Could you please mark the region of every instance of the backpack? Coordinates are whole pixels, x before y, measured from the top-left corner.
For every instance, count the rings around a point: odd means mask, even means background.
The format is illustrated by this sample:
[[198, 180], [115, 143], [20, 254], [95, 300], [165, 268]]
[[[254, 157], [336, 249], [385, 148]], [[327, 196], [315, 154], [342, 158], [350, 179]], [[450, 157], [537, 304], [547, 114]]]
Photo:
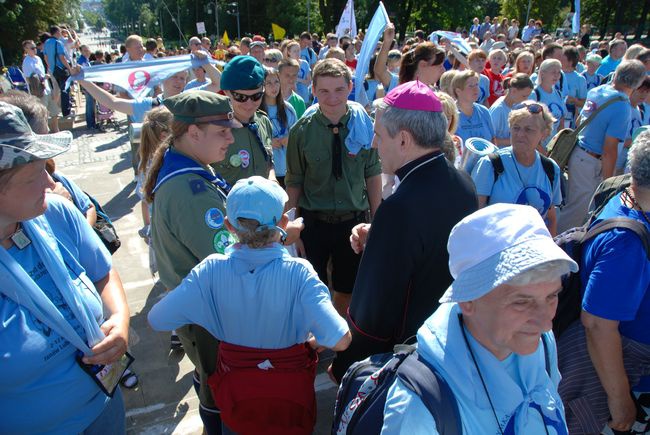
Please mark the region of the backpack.
[[586, 222], [591, 223], [601, 212], [610, 199], [630, 186], [631, 182], [631, 174], [624, 174], [617, 176], [611, 177], [601, 182], [593, 194], [589, 204]]
[[607, 101], [594, 112], [578, 126], [575, 130], [570, 128], [565, 128], [559, 131], [552, 137], [547, 145], [548, 156], [557, 163], [561, 171], [565, 171], [567, 167], [569, 159], [578, 141], [578, 135], [600, 112], [613, 103], [619, 101], [626, 101], [623, 97], [617, 96]]
[[[577, 264], [581, 266], [582, 250], [585, 243], [600, 234], [616, 228], [627, 229], [635, 233], [642, 241], [648, 259], [650, 262], [650, 236], [644, 224], [634, 219], [622, 217], [616, 217], [603, 220], [590, 227], [590, 221], [581, 227], [572, 228], [555, 237], [556, 244], [566, 252]], [[580, 318], [580, 314], [582, 310], [582, 286], [580, 271], [562, 276], [562, 288], [559, 297], [556, 315], [553, 321], [553, 332], [558, 340], [564, 331], [573, 323]]]
[[[497, 178], [505, 171], [504, 166], [501, 157], [498, 153], [494, 152], [487, 155], [493, 167], [494, 173], [494, 181], [496, 184]], [[546, 175], [549, 180], [552, 188], [555, 180], [555, 172], [554, 168], [553, 163], [549, 158], [540, 154], [540, 158], [543, 169]]]
[[433, 417], [439, 434], [448, 435], [461, 435], [462, 431], [460, 416], [455, 396], [446, 382], [417, 352], [415, 346], [407, 345], [397, 345], [394, 353], [375, 354], [362, 361], [354, 363], [346, 372], [342, 380], [337, 393], [334, 418], [331, 431], [332, 435], [345, 434], [379, 434], [383, 425], [383, 414], [388, 391], [396, 378], [400, 379], [403, 384], [418, 395]]

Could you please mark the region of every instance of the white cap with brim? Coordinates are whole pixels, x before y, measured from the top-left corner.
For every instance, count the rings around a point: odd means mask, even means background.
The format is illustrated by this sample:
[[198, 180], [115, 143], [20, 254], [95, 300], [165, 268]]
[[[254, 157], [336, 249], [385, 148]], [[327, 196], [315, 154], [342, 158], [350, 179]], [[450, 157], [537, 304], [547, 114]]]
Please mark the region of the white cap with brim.
[[495, 288], [511, 280], [520, 274], [547, 263], [559, 261], [566, 267], [562, 273], [577, 272], [578, 266], [554, 241], [547, 229], [543, 220], [535, 209], [526, 205], [496, 204], [484, 208], [464, 218], [452, 230], [448, 241], [449, 261], [449, 268], [454, 281], [440, 299], [439, 303], [462, 302], [476, 300], [487, 294]]

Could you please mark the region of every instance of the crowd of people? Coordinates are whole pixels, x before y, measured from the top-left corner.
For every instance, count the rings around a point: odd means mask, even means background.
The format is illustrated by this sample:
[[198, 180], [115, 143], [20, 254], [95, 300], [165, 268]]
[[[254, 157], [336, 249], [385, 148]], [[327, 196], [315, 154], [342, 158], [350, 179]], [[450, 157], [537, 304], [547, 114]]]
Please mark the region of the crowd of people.
[[[92, 52], [69, 27], [54, 26], [34, 40], [24, 40], [23, 71], [33, 96], [12, 92], [0, 96], [0, 266], [9, 290], [0, 289], [0, 374], [0, 409], [11, 411], [0, 420], [0, 433], [124, 433], [124, 407], [119, 385], [133, 386], [128, 347], [129, 313], [124, 290], [109, 254], [91, 228], [97, 213], [74, 184], [55, 172], [52, 159], [70, 147], [72, 134], [58, 131], [58, 114], [70, 115], [74, 103], [65, 81], [104, 62], [121, 62], [124, 69], [137, 69], [140, 62], [189, 53], [197, 65], [169, 75], [146, 96], [133, 98], [126, 89], [82, 79], [87, 129], [95, 128], [95, 105], [127, 114], [131, 125], [143, 124], [140, 143], [133, 143], [132, 163], [142, 204], [142, 237], [147, 239], [152, 266], [168, 293], [147, 314], [152, 329], [170, 332], [170, 347], [183, 349], [195, 367], [194, 383], [205, 434], [312, 433], [316, 420], [315, 376], [318, 354], [328, 347], [337, 353], [327, 372], [338, 385], [354, 363], [416, 338], [419, 358], [449, 385], [462, 433], [540, 434], [645, 433], [650, 430], [650, 236], [650, 109], [650, 49], [616, 34], [610, 39], [594, 40], [587, 25], [574, 37], [547, 35], [540, 20], [531, 20], [520, 30], [518, 20], [484, 17], [456, 36], [428, 36], [421, 30], [399, 41], [390, 22], [373, 52], [362, 90], [354, 86], [365, 34], [321, 37], [304, 32], [296, 39], [268, 42], [260, 34], [227, 44], [195, 36], [180, 50], [165, 50], [163, 40], [130, 35], [118, 53]], [[435, 419], [419, 391], [399, 377], [389, 388], [383, 410], [382, 434], [445, 434], [448, 426]], [[600, 183], [619, 177], [627, 183], [586, 225], [614, 217], [634, 219], [645, 227], [646, 240], [618, 227], [585, 242], [581, 258], [572, 259], [552, 238], [589, 221], [589, 203]], [[580, 317], [561, 335], [550, 331], [566, 275], [581, 275]], [[567, 162], [555, 162], [547, 153], [565, 128], [581, 128]], [[42, 411], [26, 422], [20, 415], [35, 406]], [[363, 91], [370, 103], [355, 102]]]

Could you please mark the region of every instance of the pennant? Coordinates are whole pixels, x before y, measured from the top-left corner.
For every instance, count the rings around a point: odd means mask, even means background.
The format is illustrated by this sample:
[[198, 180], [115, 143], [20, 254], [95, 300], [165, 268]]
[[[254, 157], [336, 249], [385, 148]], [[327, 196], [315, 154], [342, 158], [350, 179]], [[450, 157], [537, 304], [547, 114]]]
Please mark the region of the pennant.
[[385, 27], [390, 21], [383, 3], [380, 1], [377, 9], [373, 16], [365, 35], [359, 55], [357, 59], [357, 66], [354, 79], [355, 89], [355, 100], [365, 107], [369, 102], [364, 86], [364, 82], [369, 68], [369, 63], [371, 58], [375, 52], [377, 44], [384, 31]]
[[191, 55], [158, 58], [150, 61], [124, 62], [97, 65], [81, 69], [80, 73], [68, 78], [66, 85], [66, 90], [73, 80], [84, 80], [94, 82], [110, 83], [126, 90], [132, 98], [136, 99], [146, 97], [157, 85], [178, 72], [210, 63], [225, 64], [221, 62], [217, 62], [209, 58], [199, 59]]
[[271, 23], [273, 36], [274, 40], [279, 41], [283, 39], [286, 34], [286, 30], [282, 27], [274, 23]]
[[355, 37], [357, 33], [356, 19], [355, 17], [354, 6], [354, 0], [347, 0], [347, 2], [338, 24], [336, 28], [336, 33], [338, 38], [348, 35], [347, 36]]
[[438, 44], [438, 38], [442, 37], [448, 40], [452, 43], [456, 45], [458, 49], [462, 54], [466, 55], [470, 53], [472, 49], [468, 42], [463, 39], [461, 34], [453, 32], [445, 31], [434, 31], [429, 37], [430, 41]]
[[575, 12], [572, 19], [572, 32], [575, 36], [580, 34], [580, 6], [581, 8], [580, 0], [575, 0]]
[[227, 47], [231, 42], [228, 36], [227, 31], [224, 31], [222, 39], [222, 41]]

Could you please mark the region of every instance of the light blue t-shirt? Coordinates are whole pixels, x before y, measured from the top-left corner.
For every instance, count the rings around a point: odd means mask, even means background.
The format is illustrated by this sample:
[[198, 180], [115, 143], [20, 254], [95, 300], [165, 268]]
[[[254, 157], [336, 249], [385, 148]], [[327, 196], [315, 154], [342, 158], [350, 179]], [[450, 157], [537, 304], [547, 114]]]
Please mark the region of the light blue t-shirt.
[[490, 88], [490, 82], [488, 77], [483, 74], [479, 74], [479, 95], [477, 103], [485, 105], [488, 97], [490, 93], [489, 86]]
[[625, 141], [630, 140], [632, 139], [634, 131], [643, 125], [641, 113], [638, 108], [631, 107], [630, 119], [628, 132], [624, 141], [620, 141], [618, 145], [618, 152], [616, 166], [617, 169], [625, 169], [627, 162], [629, 149], [624, 146]]
[[204, 327], [216, 338], [235, 345], [266, 349], [280, 349], [306, 342], [311, 331], [319, 344], [333, 348], [348, 330], [347, 322], [338, 315], [331, 302], [328, 289], [320, 280], [310, 263], [303, 259], [293, 257], [278, 243], [264, 248], [257, 249], [236, 245], [224, 255], [216, 254], [210, 255], [192, 270], [180, 285], [154, 306], [148, 314], [149, 323], [155, 330], [171, 330], [186, 324], [197, 324]]
[[[305, 102], [311, 101], [310, 95], [309, 86], [299, 82], [296, 82], [296, 92], [302, 97]], [[300, 66], [297, 78], [301, 80], [306, 79], [311, 72], [311, 69], [309, 65], [306, 60], [300, 59]]]
[[596, 87], [600, 86], [603, 80], [603, 76], [597, 73], [590, 75], [586, 69], [582, 74], [586, 81], [587, 87], [587, 91], [588, 91]]
[[626, 95], [618, 91], [609, 85], [602, 85], [589, 91], [587, 95], [587, 100], [581, 112], [581, 123], [606, 102], [612, 98], [621, 96], [624, 101], [618, 101], [611, 104], [597, 115], [596, 119], [592, 120], [579, 134], [579, 146], [598, 154], [603, 154], [603, 144], [607, 136], [615, 138], [621, 141], [625, 140], [629, 127], [629, 122], [631, 110], [629, 99]]
[[[555, 88], [564, 99], [567, 95], [567, 83], [564, 72], [560, 70], [561, 77], [559, 81], [554, 85], [554, 90]], [[538, 73], [534, 72], [530, 77], [534, 85], [538, 87], [537, 81]]]
[[399, 85], [399, 77], [398, 75], [391, 72], [390, 71], [391, 76], [391, 80], [389, 84], [388, 89], [385, 90], [385, 94], [388, 94], [391, 90]]
[[[543, 142], [544, 147], [557, 132], [560, 124], [560, 120], [563, 119], [566, 113], [566, 108], [564, 100], [559, 91], [554, 88], [552, 92], [548, 93], [538, 85], [530, 96], [530, 100], [538, 101], [546, 105], [556, 120], [553, 124], [552, 130], [548, 137]], [[539, 98], [537, 97], [539, 92]]]
[[210, 79], [206, 79], [206, 81], [200, 82], [202, 81], [198, 81], [198, 79], [193, 79], [186, 84], [183, 90], [186, 91], [197, 88], [202, 87], [204, 87], [211, 84], [211, 80]]
[[[80, 433], [94, 421], [103, 410], [108, 398], [79, 366], [75, 359], [76, 348], [65, 339], [40, 321], [27, 309], [0, 293], [0, 347], [2, 355], [0, 359], [0, 411], [0, 433], [33, 433], [66, 434]], [[85, 272], [92, 282], [97, 282], [108, 274], [111, 268], [111, 256], [85, 219], [72, 203], [61, 197], [51, 194], [47, 198], [48, 207], [45, 216], [58, 240], [78, 262], [66, 260], [69, 265], [71, 278], [82, 289], [80, 294], [89, 305], [94, 316], [100, 320], [102, 316], [102, 303], [94, 289], [88, 291], [74, 274]], [[21, 250], [14, 246], [7, 251], [17, 260], [80, 335], [85, 340], [85, 333], [55, 285], [32, 244]]]
[[54, 71], [55, 65], [61, 68], [64, 68], [64, 64], [60, 60], [59, 56], [63, 54], [64, 56], [66, 55], [64, 45], [61, 39], [57, 39], [53, 37], [46, 40], [44, 46], [44, 52], [48, 59], [49, 63], [49, 68], [46, 62], [46, 66], [48, 69], [48, 71], [51, 75]]
[[604, 77], [615, 71], [619, 64], [621, 63], [622, 59], [614, 60], [608, 54], [602, 61], [600, 66], [596, 72]]
[[300, 58], [308, 62], [309, 66], [312, 67], [317, 62], [318, 58], [315, 52], [309, 46], [300, 50]]
[[474, 102], [472, 115], [469, 117], [459, 110], [459, 119], [458, 128], [456, 134], [463, 139], [463, 142], [472, 137], [479, 137], [492, 142], [495, 135], [495, 130], [492, 123], [489, 110], [484, 106]]
[[488, 156], [481, 158], [473, 170], [472, 175], [478, 196], [489, 196], [488, 204], [505, 203], [525, 205], [529, 205], [537, 209], [541, 216], [545, 217], [551, 205], [559, 206], [563, 200], [560, 190], [560, 174], [559, 167], [553, 161], [554, 171], [554, 182], [552, 187], [548, 177], [544, 171], [539, 154], [536, 152], [535, 162], [529, 168], [517, 162], [511, 146], [497, 150], [505, 169], [494, 183], [494, 168]]
[[85, 215], [89, 208], [91, 207], [92, 203], [88, 195], [75, 183], [70, 180], [65, 176], [59, 172], [53, 172], [52, 177], [55, 181], [59, 181], [66, 189], [70, 193], [72, 200], [74, 204], [81, 213]]
[[[278, 138], [283, 138], [288, 136], [290, 128], [297, 122], [297, 117], [293, 107], [289, 104], [285, 104], [285, 109], [287, 118], [286, 125], [283, 125], [278, 117], [278, 112], [277, 105], [267, 105], [266, 107], [268, 116], [272, 125], [272, 135], [273, 139]], [[281, 148], [273, 148], [273, 158], [275, 174], [278, 176], [286, 176], [286, 146]]]
[[509, 114], [513, 109], [507, 105], [505, 101], [505, 95], [497, 99], [489, 109], [491, 119], [494, 127], [495, 135], [496, 139], [509, 139], [511, 135], [508, 119]]
[[[585, 99], [587, 94], [587, 84], [585, 78], [575, 71], [565, 73], [565, 77], [567, 93], [565, 97], [573, 97], [579, 99]], [[567, 110], [565, 116], [565, 128], [575, 128], [575, 120], [578, 115], [575, 105], [566, 104]]]

